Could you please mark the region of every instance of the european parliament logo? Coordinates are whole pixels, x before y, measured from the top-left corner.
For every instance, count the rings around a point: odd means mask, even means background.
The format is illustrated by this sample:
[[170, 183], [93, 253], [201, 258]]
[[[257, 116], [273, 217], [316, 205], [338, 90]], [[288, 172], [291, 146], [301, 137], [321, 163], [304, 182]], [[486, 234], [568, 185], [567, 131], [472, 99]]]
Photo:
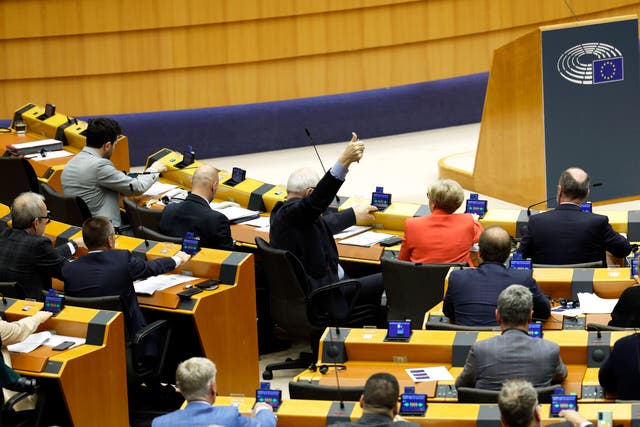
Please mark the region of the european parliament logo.
[[594, 42], [592, 43], [583, 43], [567, 49], [559, 58], [557, 64], [557, 69], [559, 73], [563, 78], [572, 83], [582, 85], [587, 85], [616, 82], [624, 80], [624, 63], [622, 53], [616, 48], [607, 44]]

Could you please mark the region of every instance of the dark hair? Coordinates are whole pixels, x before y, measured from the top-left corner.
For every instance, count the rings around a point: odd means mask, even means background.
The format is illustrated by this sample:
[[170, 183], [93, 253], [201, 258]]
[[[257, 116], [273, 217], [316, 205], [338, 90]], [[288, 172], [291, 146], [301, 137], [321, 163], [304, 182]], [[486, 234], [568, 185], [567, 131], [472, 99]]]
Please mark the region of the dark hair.
[[84, 242], [88, 249], [91, 250], [106, 246], [107, 242], [109, 236], [114, 233], [114, 229], [108, 218], [100, 216], [95, 216], [85, 220], [82, 227], [82, 234]]
[[483, 261], [488, 262], [494, 262], [503, 263], [508, 259], [511, 249], [511, 240], [509, 234], [501, 226], [491, 226], [484, 230], [479, 239], [479, 254]]
[[119, 124], [115, 120], [108, 118], [98, 118], [89, 121], [88, 126], [84, 133], [86, 137], [86, 146], [94, 148], [99, 148], [107, 142], [114, 142], [121, 133], [122, 132]]
[[396, 407], [399, 393], [399, 387], [397, 379], [393, 375], [386, 373], [376, 373], [369, 377], [367, 380], [363, 390], [364, 404], [367, 409], [383, 409], [390, 410]]
[[587, 198], [589, 193], [590, 181], [589, 175], [585, 173], [586, 177], [583, 182], [578, 182], [573, 175], [571, 171], [574, 168], [569, 168], [561, 173], [559, 180], [559, 185], [562, 189], [563, 194], [567, 197], [573, 199], [579, 199], [583, 200]]

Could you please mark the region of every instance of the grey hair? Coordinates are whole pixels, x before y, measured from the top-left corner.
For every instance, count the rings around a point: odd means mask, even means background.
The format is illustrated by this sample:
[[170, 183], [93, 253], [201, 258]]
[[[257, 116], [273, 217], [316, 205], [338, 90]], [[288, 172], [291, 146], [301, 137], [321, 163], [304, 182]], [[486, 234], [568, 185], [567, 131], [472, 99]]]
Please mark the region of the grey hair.
[[528, 323], [533, 305], [533, 300], [532, 295], [529, 289], [521, 285], [514, 284], [509, 286], [501, 292], [498, 298], [497, 307], [502, 323], [508, 325], [522, 325]]
[[303, 168], [295, 171], [289, 176], [287, 183], [287, 192], [290, 193], [303, 194], [307, 188], [311, 188], [316, 186], [320, 180], [319, 175], [313, 170], [309, 168]]
[[501, 414], [503, 422], [509, 427], [526, 427], [530, 425], [533, 420], [535, 408], [538, 404], [537, 393], [532, 384], [524, 380], [509, 380], [503, 386], [498, 397], [498, 404]]
[[176, 384], [186, 401], [190, 401], [206, 397], [209, 392], [211, 382], [215, 382], [217, 370], [215, 364], [207, 358], [199, 357], [192, 357], [178, 365], [176, 372]]
[[35, 218], [42, 216], [43, 212], [44, 197], [39, 194], [31, 192], [25, 192], [16, 197], [13, 202], [11, 207], [12, 227], [16, 229], [25, 229], [29, 228]]
[[443, 210], [448, 213], [454, 213], [460, 206], [464, 199], [464, 192], [460, 184], [453, 180], [449, 179], [440, 179], [431, 185], [428, 191], [428, 197], [435, 205], [435, 207]]

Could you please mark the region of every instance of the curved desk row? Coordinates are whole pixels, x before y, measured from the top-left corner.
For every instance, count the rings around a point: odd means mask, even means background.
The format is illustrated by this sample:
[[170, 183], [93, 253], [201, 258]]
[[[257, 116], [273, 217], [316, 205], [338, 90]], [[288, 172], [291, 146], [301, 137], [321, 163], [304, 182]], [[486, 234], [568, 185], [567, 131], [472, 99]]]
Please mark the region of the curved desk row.
[[[209, 249], [204, 248], [173, 272], [194, 276], [194, 283], [210, 278], [218, 279], [221, 283], [218, 289], [197, 294], [188, 299], [181, 299], [176, 295], [183, 290], [184, 284], [157, 291], [151, 296], [139, 296], [139, 301], [147, 320], [166, 319], [171, 321], [174, 327], [166, 367], [166, 378], [172, 380], [177, 363], [191, 356], [203, 356], [212, 360], [218, 365], [219, 371], [217, 384], [222, 393], [253, 393], [259, 380], [255, 292], [254, 256], [250, 254]], [[130, 250], [137, 256], [147, 259], [172, 256], [181, 249], [177, 244], [161, 243], [125, 236], [117, 236], [115, 248]], [[53, 221], [45, 228], [45, 233], [56, 245], [81, 236], [81, 228]], [[0, 218], [8, 220], [9, 208], [0, 204]], [[53, 286], [63, 290], [62, 282], [58, 282]], [[79, 251], [78, 255], [83, 255], [87, 251]]]
[[[284, 400], [277, 414], [279, 427], [325, 427], [329, 420], [354, 421], [360, 418], [362, 414], [362, 410], [357, 402], [344, 402], [344, 409], [340, 409], [338, 402], [315, 400], [305, 400], [292, 399]], [[406, 417], [407, 421], [412, 421], [424, 426], [453, 427], [500, 427], [500, 414], [497, 405], [428, 402], [427, 411], [423, 417]], [[593, 423], [597, 423], [598, 411], [604, 410], [612, 411], [614, 425], [629, 426], [634, 426], [640, 423], [640, 404], [624, 403], [609, 403], [605, 404], [581, 403], [579, 407], [579, 412]], [[219, 396], [216, 401], [216, 405], [224, 405], [237, 404], [241, 413], [250, 414], [254, 398], [235, 398], [224, 396]], [[544, 426], [558, 422], [562, 419], [549, 417], [550, 404], [541, 404], [541, 423]]]
[[[330, 369], [324, 374], [318, 371], [306, 370], [294, 379], [329, 386], [336, 386], [333, 364], [342, 364], [347, 367], [339, 372], [340, 385], [363, 385], [368, 377], [375, 372], [390, 372], [396, 376], [401, 386], [415, 386], [417, 392], [426, 393], [430, 398], [444, 401], [458, 399], [453, 385], [464, 366], [468, 352], [474, 342], [498, 335], [500, 331], [465, 332], [447, 331], [415, 330], [408, 343], [384, 342], [387, 331], [383, 329], [342, 329], [340, 334], [325, 332], [320, 342], [318, 365], [325, 364]], [[606, 397], [598, 382], [598, 370], [608, 355], [615, 341], [634, 332], [628, 331], [599, 333], [576, 330], [545, 331], [544, 338], [559, 345], [562, 358], [570, 373], [562, 385], [568, 393], [576, 393], [582, 401], [601, 401]], [[444, 365], [454, 379], [413, 383], [405, 369]]]

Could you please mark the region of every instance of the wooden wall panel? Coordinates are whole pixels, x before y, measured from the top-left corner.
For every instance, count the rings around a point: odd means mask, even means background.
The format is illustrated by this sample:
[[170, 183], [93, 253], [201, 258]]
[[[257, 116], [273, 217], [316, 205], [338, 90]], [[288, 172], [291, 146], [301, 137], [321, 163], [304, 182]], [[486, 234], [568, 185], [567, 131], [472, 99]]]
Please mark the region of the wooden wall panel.
[[[17, 107], [27, 102], [56, 102], [60, 111], [81, 115], [166, 110], [270, 101], [370, 89], [456, 76], [488, 70], [494, 49], [539, 26], [573, 19], [562, 0], [336, 0], [321, 2], [297, 0], [143, 0], [134, 2], [122, 0], [91, 0], [25, 1], [9, 0], [0, 2], [0, 56], [11, 59], [0, 62], [0, 118], [8, 118]], [[640, 2], [629, 0], [583, 0], [572, 2], [576, 13], [583, 19], [639, 13]]]

